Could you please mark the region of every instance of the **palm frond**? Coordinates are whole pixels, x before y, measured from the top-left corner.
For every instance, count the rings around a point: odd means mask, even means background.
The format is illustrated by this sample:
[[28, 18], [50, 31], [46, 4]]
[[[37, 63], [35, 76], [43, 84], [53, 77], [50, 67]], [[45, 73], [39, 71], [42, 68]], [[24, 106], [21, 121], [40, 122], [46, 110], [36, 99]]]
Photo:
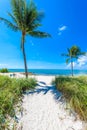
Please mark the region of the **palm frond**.
[[61, 56], [69, 57], [69, 54], [62, 53]]
[[13, 22], [17, 24], [17, 20], [16, 20], [15, 16], [14, 16], [10, 13], [8, 11], [8, 14], [11, 18]]
[[32, 1], [30, 1], [29, 6], [26, 7], [25, 21], [25, 23], [28, 29], [29, 28], [31, 27], [29, 26], [33, 26], [35, 24], [40, 24], [41, 21], [44, 15], [45, 14], [41, 11], [37, 11], [37, 9], [35, 3]]
[[0, 21], [5, 23], [7, 26], [8, 27], [15, 31], [18, 31], [20, 29], [18, 27], [9, 21], [7, 19], [3, 18], [0, 17]]
[[18, 23], [20, 27], [21, 28], [22, 28], [24, 24], [23, 25], [24, 21], [24, 17], [25, 5], [25, 1], [23, 0], [12, 0], [11, 6], [12, 4], [12, 10], [13, 14], [18, 22]]
[[38, 31], [30, 31], [32, 32], [28, 32], [31, 36], [39, 38], [42, 38], [51, 37], [51, 35], [47, 33]]
[[3, 18], [0, 19], [1, 20], [9, 27], [15, 31], [19, 30], [24, 31], [25, 31], [25, 34], [30, 34], [31, 36], [40, 38], [51, 37], [51, 35], [47, 33], [38, 31], [35, 30], [39, 27], [43, 25], [40, 22], [42, 18], [44, 15], [44, 13], [40, 11], [38, 11], [36, 6], [34, 2], [33, 1], [33, 0], [28, 1], [30, 2], [28, 5], [27, 0], [11, 0], [12, 9], [12, 13], [8, 13], [8, 14], [11, 18], [13, 21], [13, 23]]
[[66, 64], [68, 64], [70, 60], [70, 58], [66, 59]]
[[26, 33], [30, 34], [27, 32], [31, 32], [31, 31], [36, 29], [41, 26], [43, 25], [39, 23], [35, 23], [37, 24], [32, 24], [29, 26], [27, 28], [27, 25], [25, 31], [26, 29]]
[[31, 2], [27, 5], [30, 5], [26, 7], [26, 13], [25, 17], [26, 23], [28, 26], [33, 23], [34, 19], [35, 20], [37, 16], [37, 9], [33, 1], [29, 1]]
[[43, 18], [45, 16], [43, 11], [39, 11], [37, 14], [37, 16], [36, 20], [40, 22]]
[[42, 13], [44, 12], [41, 12], [37, 11], [37, 10], [36, 6], [33, 1], [30, 1], [30, 2], [28, 5], [26, 1], [22, 0], [12, 0], [12, 8], [13, 14], [15, 17], [15, 19], [13, 19], [13, 18], [11, 15], [12, 19], [16, 21], [20, 27], [21, 28], [23, 29], [21, 30], [26, 30], [26, 28], [29, 28], [28, 31], [29, 29], [32, 30], [40, 26], [41, 26], [40, 21], [42, 18], [44, 14]]
[[37, 8], [34, 2], [32, 1], [34, 0], [31, 0], [29, 6], [29, 12], [33, 12], [32, 13], [34, 12], [36, 15], [35, 20], [36, 20], [40, 22], [44, 16], [44, 12], [42, 11], [37, 11]]
[[80, 55], [86, 55], [87, 53], [87, 52], [80, 52]]
[[37, 10], [37, 8], [34, 2], [32, 1], [34, 0], [30, 0], [29, 4], [27, 5], [29, 5], [28, 8], [29, 12], [32, 10]]
[[70, 49], [68, 47], [67, 49], [68, 53], [70, 53]]

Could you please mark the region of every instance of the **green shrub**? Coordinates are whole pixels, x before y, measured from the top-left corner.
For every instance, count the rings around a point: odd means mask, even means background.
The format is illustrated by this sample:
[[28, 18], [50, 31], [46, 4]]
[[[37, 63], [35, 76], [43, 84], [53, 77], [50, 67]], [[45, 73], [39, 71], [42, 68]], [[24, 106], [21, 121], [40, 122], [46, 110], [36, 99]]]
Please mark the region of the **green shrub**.
[[66, 77], [62, 76], [60, 77], [56, 77], [55, 80], [55, 84], [57, 89], [62, 92], [66, 99], [70, 104], [73, 109], [78, 113], [81, 119], [86, 120], [87, 120], [87, 77], [85, 76], [76, 77], [72, 78], [73, 77]]
[[21, 100], [23, 92], [25, 92], [27, 90], [34, 89], [36, 85], [36, 80], [32, 78], [28, 79], [14, 79], [14, 78], [12, 79], [6, 76], [0, 76], [0, 123], [1, 127], [0, 125], [0, 130], [3, 130], [6, 125], [6, 118], [8, 115], [12, 117], [16, 116], [15, 115], [15, 105], [17, 105], [17, 103]]
[[8, 73], [10, 71], [6, 68], [2, 68], [0, 71], [2, 73]]

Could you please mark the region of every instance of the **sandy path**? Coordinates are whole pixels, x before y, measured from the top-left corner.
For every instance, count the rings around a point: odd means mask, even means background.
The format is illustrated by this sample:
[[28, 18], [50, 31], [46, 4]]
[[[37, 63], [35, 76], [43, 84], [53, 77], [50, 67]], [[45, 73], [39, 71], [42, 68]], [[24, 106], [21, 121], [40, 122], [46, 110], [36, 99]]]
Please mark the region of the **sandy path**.
[[76, 122], [73, 115], [69, 116], [69, 111], [64, 109], [64, 105], [63, 101], [59, 100], [60, 98], [60, 93], [56, 91], [55, 87], [50, 84], [50, 83], [54, 77], [48, 76], [50, 77], [44, 76], [37, 76], [38, 84], [36, 90], [28, 92], [24, 97], [23, 102], [23, 106], [24, 110], [23, 112], [23, 116], [20, 121], [19, 123], [18, 130], [20, 129], [20, 125], [22, 126], [21, 130], [85, 130], [83, 129], [82, 128], [82, 122], [78, 120]]

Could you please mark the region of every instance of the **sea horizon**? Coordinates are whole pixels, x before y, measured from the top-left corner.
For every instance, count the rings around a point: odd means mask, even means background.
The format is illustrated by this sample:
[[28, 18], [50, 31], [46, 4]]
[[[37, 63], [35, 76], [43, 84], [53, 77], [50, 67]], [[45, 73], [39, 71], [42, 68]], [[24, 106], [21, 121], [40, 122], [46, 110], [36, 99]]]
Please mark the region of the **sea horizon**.
[[[66, 76], [71, 75], [71, 70], [69, 69], [28, 69], [28, 72], [38, 75], [68, 75]], [[86, 75], [87, 74], [87, 70], [82, 69], [84, 70], [79, 69], [75, 69], [74, 71], [74, 75]], [[8, 69], [10, 73], [11, 72], [25, 72], [25, 69]]]

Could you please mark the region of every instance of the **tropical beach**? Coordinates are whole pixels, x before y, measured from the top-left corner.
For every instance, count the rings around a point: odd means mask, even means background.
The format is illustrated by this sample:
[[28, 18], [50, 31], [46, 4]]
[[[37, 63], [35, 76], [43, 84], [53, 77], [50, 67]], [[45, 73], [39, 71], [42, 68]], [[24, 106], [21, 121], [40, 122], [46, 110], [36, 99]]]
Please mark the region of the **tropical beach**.
[[82, 3], [74, 0], [68, 1], [60, 0], [58, 1], [54, 0], [50, 1], [50, 7], [48, 1], [18, 0], [11, 0], [9, 1], [1, 1], [0, 6], [1, 9], [0, 14], [0, 23], [1, 27], [0, 38], [0, 130], [87, 130], [87, 48], [86, 44], [87, 40], [87, 7], [86, 9], [87, 1], [83, 0]]

